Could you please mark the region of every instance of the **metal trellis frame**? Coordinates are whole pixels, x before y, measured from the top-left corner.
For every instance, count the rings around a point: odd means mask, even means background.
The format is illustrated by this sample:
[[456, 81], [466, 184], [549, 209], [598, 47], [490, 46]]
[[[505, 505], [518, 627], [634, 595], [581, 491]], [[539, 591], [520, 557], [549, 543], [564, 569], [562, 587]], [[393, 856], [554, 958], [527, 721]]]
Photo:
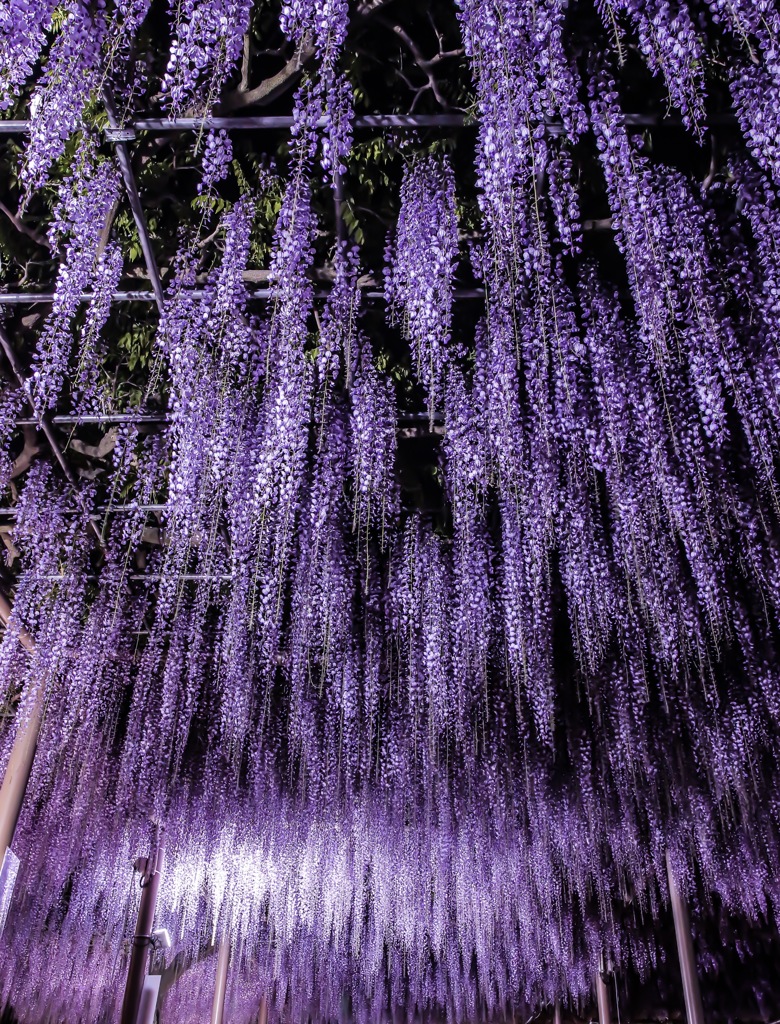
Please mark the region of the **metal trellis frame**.
[[[0, 305], [25, 305], [54, 302], [56, 296], [54, 292], [0, 292]], [[158, 299], [154, 292], [147, 290], [128, 291], [117, 291], [112, 296], [112, 303], [157, 303]], [[275, 295], [274, 289], [269, 288], [247, 289], [246, 301], [257, 301], [264, 302], [272, 300]], [[454, 299], [463, 300], [484, 298], [484, 289], [474, 288], [472, 289], [454, 289]], [[362, 291], [363, 298], [374, 301], [385, 300], [384, 292], [374, 288]], [[203, 299], [208, 292], [204, 289], [187, 289], [187, 296], [196, 299]], [[330, 293], [328, 288], [319, 288], [314, 292], [315, 298], [324, 298]], [[91, 302], [95, 297], [93, 293], [85, 292], [80, 297], [80, 301], [84, 303]]]
[[[155, 118], [138, 118], [125, 128], [113, 123], [104, 133], [108, 141], [132, 142], [135, 132], [145, 131], [163, 133], [217, 130], [270, 130], [290, 128], [294, 123], [293, 117], [284, 115], [247, 115], [247, 116]], [[388, 128], [404, 130], [479, 127], [479, 121], [460, 113], [442, 113], [427, 115], [380, 114], [362, 115], [354, 119], [354, 129]], [[623, 115], [626, 127], [638, 129], [649, 127], [683, 128], [684, 124], [681, 118], [639, 113], [628, 113]], [[0, 120], [0, 135], [16, 135], [29, 133], [30, 120]], [[722, 113], [708, 118], [704, 125], [708, 128], [734, 126], [738, 123], [733, 113]], [[550, 120], [544, 127], [551, 135], [562, 135], [565, 130], [562, 124]], [[324, 128], [328, 123], [327, 118], [320, 118], [317, 125]]]
[[[111, 91], [106, 87], [102, 95], [110, 126], [103, 132], [106, 140], [114, 145], [127, 196], [138, 232], [151, 289], [118, 291], [111, 297], [114, 303], [154, 303], [161, 314], [164, 307], [164, 291], [132, 165], [128, 146], [142, 130], [154, 133], [195, 132], [207, 130], [262, 130], [289, 129], [295, 123], [292, 116], [263, 115], [187, 118], [137, 118], [128, 126], [120, 125]], [[164, 424], [169, 420], [167, 414], [152, 415], [121, 412], [98, 416], [56, 416], [17, 420], [17, 426], [34, 426], [41, 429], [70, 486], [79, 494], [78, 484], [53, 432], [53, 426], [74, 426], [89, 423], [107, 425], [130, 423]], [[355, 129], [386, 129], [404, 130], [478, 127], [479, 122], [461, 113], [441, 113], [428, 115], [388, 114], [361, 115], [354, 120]], [[634, 129], [653, 127], [683, 127], [682, 119], [645, 114], [629, 113], [624, 115], [625, 126]], [[0, 305], [31, 305], [54, 302], [55, 292], [0, 292]], [[0, 328], [0, 344], [20, 385], [25, 389], [26, 383], [7, 335]], [[26, 134], [30, 127], [30, 120], [0, 120], [0, 135]], [[268, 301], [274, 297], [274, 288], [247, 289], [248, 301]], [[459, 300], [484, 298], [484, 290], [480, 288], [454, 290], [454, 297]], [[708, 119], [707, 127], [736, 124], [733, 114], [726, 114]], [[362, 293], [367, 300], [384, 300], [384, 292], [368, 286]], [[404, 416], [398, 422], [400, 436], [418, 436], [419, 427], [402, 427]], [[550, 135], [561, 135], [565, 131], [562, 124], [551, 121], [544, 126]], [[201, 298], [207, 293], [203, 288], [191, 291], [193, 298]], [[586, 230], [597, 230], [605, 225], [598, 223], [583, 225]], [[86, 291], [81, 297], [82, 302], [92, 302], [93, 294]], [[430, 433], [441, 433], [440, 422], [430, 426]], [[328, 289], [318, 288], [314, 294], [319, 297], [327, 295]], [[319, 124], [326, 127], [328, 119], [320, 118]], [[415, 418], [406, 417], [407, 422], [414, 422]]]

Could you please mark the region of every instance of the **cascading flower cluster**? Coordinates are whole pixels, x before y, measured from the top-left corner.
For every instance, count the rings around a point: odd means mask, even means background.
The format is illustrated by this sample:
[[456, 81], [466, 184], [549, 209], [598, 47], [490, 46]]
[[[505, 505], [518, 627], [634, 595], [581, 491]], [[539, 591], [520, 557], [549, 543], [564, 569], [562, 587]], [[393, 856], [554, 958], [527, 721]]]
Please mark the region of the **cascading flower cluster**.
[[[464, 41], [473, 68], [479, 113], [479, 144], [476, 164], [486, 225], [502, 261], [513, 279], [544, 263], [545, 239], [540, 236], [540, 184], [551, 155], [544, 124], [553, 117], [561, 120], [568, 145], [574, 145], [586, 128], [586, 117], [578, 92], [577, 73], [563, 46], [563, 32], [568, 0], [548, 0], [536, 6], [534, 18], [527, 18], [520, 5], [504, 0], [458, 0]], [[567, 189], [567, 178], [555, 176], [560, 188]], [[565, 159], [558, 167], [563, 171], [568, 165]]]
[[32, 75], [34, 65], [40, 53], [51, 18], [56, 6], [56, 0], [19, 0], [18, 3], [5, 5], [0, 14], [0, 109], [6, 109], [10, 106], [26, 80]]
[[734, 61], [730, 71], [732, 93], [742, 129], [754, 157], [776, 181], [780, 181], [780, 119], [777, 102], [780, 88], [780, 13], [775, 5], [767, 0], [751, 3], [744, 0], [708, 0], [714, 18], [731, 33], [741, 48], [741, 59]]
[[251, 0], [170, 0], [170, 10], [175, 34], [163, 83], [163, 89], [172, 114], [179, 115], [194, 103], [203, 114], [210, 111], [241, 53], [244, 34], [247, 30], [252, 8]]
[[294, 0], [282, 4], [281, 24], [288, 36], [296, 41], [301, 48], [312, 47], [320, 63], [315, 83], [304, 82], [304, 90], [311, 89], [312, 95], [309, 102], [316, 103], [326, 121], [326, 127], [322, 140], [322, 165], [334, 182], [346, 172], [345, 161], [351, 150], [353, 109], [351, 85], [340, 67], [340, 60], [349, 25], [349, 0], [324, 0], [318, 3], [309, 3], [305, 0]]
[[458, 252], [458, 233], [455, 203], [454, 177], [447, 161], [428, 156], [407, 168], [401, 188], [401, 206], [395, 238], [388, 250], [385, 292], [390, 308], [401, 321], [404, 334], [410, 341], [417, 374], [426, 388], [430, 412], [434, 409], [441, 396], [446, 368], [451, 359], [452, 332], [453, 278]]
[[694, 14], [685, 3], [666, 0], [598, 0], [598, 5], [606, 26], [619, 33], [621, 18], [625, 18], [637, 32], [642, 54], [653, 72], [662, 74], [672, 102], [681, 112], [687, 127], [700, 133], [704, 114], [704, 68], [705, 48], [698, 32]]
[[[339, 2], [283, 4], [282, 28], [317, 65], [297, 90], [288, 171], [268, 264], [269, 302], [260, 314], [246, 299], [257, 211], [268, 177], [221, 201], [233, 153], [227, 133], [206, 135], [199, 193], [224, 209], [208, 222], [219, 257], [204, 268], [198, 243], [187, 236], [167, 276], [149, 392], [165, 392], [166, 423], [153, 432], [140, 416], [117, 430], [104, 478], [71, 492], [43, 458], [14, 478], [14, 614], [0, 642], [0, 675], [17, 716], [0, 730], [0, 763], [6, 764], [16, 731], [45, 695], [45, 719], [16, 844], [23, 866], [0, 958], [0, 998], [33, 1018], [111, 1020], [126, 964], [121, 945], [133, 929], [127, 865], [149, 842], [149, 818], [166, 823], [169, 853], [158, 915], [192, 965], [166, 999], [165, 1014], [194, 1021], [212, 999], [215, 940], [231, 941], [230, 1019], [255, 1020], [262, 995], [274, 1021], [447, 1017], [457, 1022], [531, 1015], [558, 997], [586, 1011], [599, 954], [648, 980], [668, 959], [652, 924], [667, 914], [667, 853], [697, 916], [714, 900], [746, 924], [780, 915], [779, 660], [780, 600], [780, 202], [775, 149], [776, 12], [772, 3], [600, 0], [606, 52], [584, 62], [570, 39], [571, 4], [462, 0], [456, 4], [476, 89], [479, 223], [467, 266], [459, 248], [457, 192], [463, 165], [434, 147], [407, 160], [385, 270], [385, 297], [410, 347], [414, 393], [441, 417], [441, 507], [420, 509], [399, 475], [401, 403], [385, 338], [373, 338], [360, 287], [361, 253], [341, 238], [329, 252], [333, 282], [324, 300], [312, 283], [325, 228], [316, 163], [320, 155], [329, 209], [350, 148], [351, 91], [342, 67], [351, 11]], [[15, 472], [14, 422], [26, 398], [39, 416], [70, 401], [76, 415], [99, 409], [101, 341], [123, 260], [109, 223], [120, 193], [116, 169], [85, 134], [60, 185], [49, 240], [63, 250], [54, 306], [41, 328], [28, 386], [0, 395], [0, 484]], [[723, 31], [745, 52], [730, 81], [745, 139], [701, 186], [631, 136], [613, 54], [633, 38], [692, 133], [703, 133], [708, 32]], [[113, 9], [70, 3], [33, 100], [43, 111], [25, 161], [28, 186], [38, 185], [80, 120], [118, 35]], [[211, 110], [237, 58], [252, 5], [201, 0], [176, 6], [165, 102], [173, 112]], [[31, 28], [18, 40], [0, 12], [0, 98], [10, 103], [37, 60], [52, 9], [18, 0]], [[591, 247], [581, 224], [578, 145], [587, 135], [613, 237]], [[485, 295], [478, 316], [455, 317], [455, 281], [472, 273]], [[119, 18], [134, 33], [147, 5], [118, 4]], [[59, 114], [54, 84], [73, 65]], [[35, 638], [31, 657], [18, 642], [22, 627]], [[701, 958], [719, 955], [700, 935]]]
[[83, 112], [92, 92], [100, 82], [102, 49], [108, 30], [103, 4], [94, 9], [82, 0], [72, 0], [66, 6], [66, 15], [62, 28], [53, 45], [44, 74], [35, 92], [31, 106], [30, 138], [26, 150], [21, 175], [29, 195], [32, 189], [42, 185], [53, 162], [63, 153], [67, 141], [80, 126]]
[[118, 244], [110, 239], [111, 222], [119, 194], [119, 176], [112, 161], [100, 160], [92, 143], [88, 141], [78, 149], [71, 173], [62, 182], [49, 233], [52, 248], [64, 242], [64, 250], [56, 285], [53, 308], [46, 320], [36, 354], [29, 389], [36, 408], [41, 412], [57, 404], [68, 371], [74, 339], [74, 325], [81, 306], [83, 292], [92, 293], [80, 335], [78, 366], [73, 397], [85, 412], [96, 406], [97, 394], [96, 374], [99, 367], [98, 343], [122, 269], [122, 255]]

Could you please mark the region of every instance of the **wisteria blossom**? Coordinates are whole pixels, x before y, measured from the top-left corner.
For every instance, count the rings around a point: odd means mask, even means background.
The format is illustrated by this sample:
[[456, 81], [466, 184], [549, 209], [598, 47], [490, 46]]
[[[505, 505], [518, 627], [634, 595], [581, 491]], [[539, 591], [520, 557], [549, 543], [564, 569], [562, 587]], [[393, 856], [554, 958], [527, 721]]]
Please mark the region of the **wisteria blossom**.
[[[413, 12], [425, 53], [406, 31], [404, 4], [173, 0], [169, 3], [15, 0], [0, 12], [0, 110], [27, 119], [2, 217], [25, 232], [24, 284], [53, 278], [28, 315], [9, 307], [0, 320], [0, 484], [2, 505], [0, 769], [34, 732], [35, 756], [12, 846], [22, 862], [0, 946], [0, 1006], [31, 1022], [117, 1020], [139, 902], [133, 862], [164, 835], [167, 854], [156, 917], [175, 945], [153, 953], [162, 977], [161, 1020], [202, 1021], [214, 995], [217, 949], [230, 947], [227, 1013], [233, 1022], [486, 1022], [592, 1015], [598, 964], [610, 964], [616, 1000], [657, 981], [666, 1013], [677, 1013], [670, 876], [688, 903], [703, 977], [722, 980], [727, 945], [748, 965], [765, 953], [780, 913], [780, 107], [780, 16], [773, 0], [598, 0], [586, 14], [568, 0], [452, 0], [449, 28], [439, 27], [439, 7]], [[408, 88], [421, 118], [371, 107], [372, 75], [393, 98]], [[365, 38], [402, 50], [389, 85]], [[767, 980], [749, 984], [763, 1020], [776, 1012]], [[122, 133], [105, 132], [106, 104], [117, 87]], [[142, 48], [162, 24], [170, 38], [158, 63]], [[435, 76], [448, 60], [460, 62], [442, 91]], [[251, 107], [252, 130], [227, 115]], [[160, 186], [154, 160], [171, 155]], [[267, 62], [266, 92], [251, 76]]]

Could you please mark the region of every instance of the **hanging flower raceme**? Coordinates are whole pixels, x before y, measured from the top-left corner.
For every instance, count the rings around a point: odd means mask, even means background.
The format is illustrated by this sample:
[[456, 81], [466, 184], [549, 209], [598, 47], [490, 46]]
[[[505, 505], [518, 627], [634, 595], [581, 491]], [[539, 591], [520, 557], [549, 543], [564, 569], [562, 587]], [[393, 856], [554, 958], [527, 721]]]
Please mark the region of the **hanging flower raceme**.
[[395, 630], [399, 638], [405, 670], [404, 677], [408, 690], [408, 710], [414, 735], [429, 745], [429, 755], [434, 761], [441, 733], [452, 723], [453, 712], [457, 706], [454, 696], [455, 681], [451, 661], [452, 630], [451, 617], [451, 567], [442, 542], [418, 514], [407, 521], [402, 542], [397, 551], [391, 590]]
[[108, 30], [104, 3], [94, 7], [83, 0], [70, 0], [65, 9], [65, 17], [48, 59], [45, 72], [33, 95], [30, 106], [30, 124], [29, 137], [20, 173], [26, 199], [36, 187], [42, 185], [51, 166], [62, 154], [68, 140], [80, 126], [85, 106], [100, 83], [102, 49]]
[[7, 4], [0, 11], [0, 109], [8, 109], [24, 84], [32, 75], [34, 66], [41, 52], [54, 11], [57, 5], [56, 0], [18, 0]]
[[218, 132], [208, 132], [203, 147], [202, 163], [203, 171], [202, 178], [198, 185], [198, 192], [208, 196], [212, 193], [216, 184], [227, 176], [232, 159], [232, 143], [225, 129]]
[[[542, 214], [541, 184], [550, 156], [545, 124], [552, 118], [560, 119], [570, 145], [574, 145], [588, 124], [578, 93], [577, 72], [564, 47], [563, 32], [569, 0], [547, 0], [535, 8], [535, 18], [527, 18], [522, 6], [508, 0], [458, 0], [463, 36], [476, 86], [479, 114], [478, 182], [481, 192], [480, 200], [498, 255], [514, 279], [545, 259], [538, 236], [538, 224]], [[559, 191], [569, 191], [565, 160], [556, 169], [556, 184]], [[576, 211], [567, 202], [566, 216]], [[571, 226], [563, 233], [569, 237]]]
[[300, 524], [297, 563], [292, 583], [289, 670], [291, 692], [289, 718], [290, 740], [301, 761], [298, 771], [308, 796], [320, 800], [329, 789], [333, 796], [354, 786], [360, 757], [359, 686], [360, 674], [356, 656], [354, 626], [356, 581], [356, 566], [348, 544], [348, 510], [344, 493], [347, 451], [346, 422], [342, 407], [328, 406], [320, 438]]
[[399, 507], [397, 487], [395, 481], [395, 468], [397, 441], [395, 397], [391, 381], [375, 367], [367, 341], [363, 339], [350, 395], [349, 440], [349, 458], [354, 485], [353, 528], [367, 537], [370, 527], [379, 529], [380, 546], [384, 546], [387, 536], [394, 527]]
[[[305, 479], [307, 445], [312, 417], [313, 375], [305, 354], [309, 322], [313, 306], [313, 293], [308, 273], [312, 255], [313, 216], [306, 173], [311, 156], [310, 131], [305, 121], [297, 140], [296, 160], [278, 219], [269, 277], [275, 295], [268, 321], [263, 328], [262, 352], [253, 379], [263, 387], [259, 403], [246, 398], [239, 429], [241, 440], [229, 482], [229, 496], [226, 506], [231, 542], [232, 590], [223, 625], [221, 682], [224, 698], [223, 731], [228, 748], [239, 753], [254, 713], [259, 715], [259, 730], [254, 749], [259, 750], [282, 641], [281, 633], [301, 492]], [[266, 691], [259, 703], [253, 692], [254, 671]]]
[[458, 235], [454, 177], [448, 161], [433, 155], [416, 159], [406, 170], [401, 190], [401, 206], [396, 232], [386, 254], [385, 293], [393, 315], [401, 321], [403, 332], [410, 341], [417, 374], [426, 389], [430, 414], [441, 399], [446, 368], [452, 356], [452, 325], [453, 281], [458, 251]]
[[757, 162], [774, 178], [775, 182], [780, 182], [780, 119], [778, 115], [778, 96], [780, 92], [780, 13], [771, 0], [732, 0], [707, 0], [714, 19], [731, 33], [741, 50], [740, 56], [729, 62], [729, 74], [733, 99], [743, 133]]
[[252, 7], [251, 0], [170, 0], [169, 6], [173, 24], [173, 41], [162, 85], [165, 98], [173, 116], [179, 115], [190, 106], [195, 106], [200, 114], [207, 114], [218, 100], [223, 86], [231, 73], [241, 53], [244, 35], [248, 28]]
[[617, 228], [617, 240], [628, 264], [629, 279], [644, 339], [663, 378], [678, 352], [686, 353], [690, 377], [695, 388], [704, 432], [716, 445], [723, 445], [726, 435], [726, 411], [723, 384], [735, 381], [728, 362], [731, 328], [723, 313], [723, 300], [718, 291], [702, 209], [681, 175], [654, 168], [629, 138], [623, 123], [614, 86], [603, 73], [592, 83], [594, 124]]
[[14, 474], [14, 460], [9, 453], [9, 443], [16, 428], [16, 420], [23, 410], [25, 403], [25, 394], [22, 388], [6, 386], [0, 393], [0, 493], [4, 494]]
[[[778, 227], [778, 211], [780, 207], [780, 192], [776, 186], [747, 162], [741, 162], [734, 167], [734, 188], [741, 213], [750, 228], [750, 238], [742, 232], [730, 231], [723, 241], [731, 246], [729, 265], [732, 269], [732, 287], [738, 296], [739, 322], [742, 345], [748, 346], [750, 367], [761, 397], [754, 396], [754, 389], [748, 385], [741, 392], [750, 404], [750, 422], [753, 428], [747, 435], [752, 444], [756, 466], [764, 469], [767, 483], [772, 477], [773, 454], [780, 425], [780, 413], [778, 385], [780, 374], [780, 233]], [[748, 372], [748, 357], [742, 356], [743, 375]], [[752, 312], [761, 311], [758, 329]], [[764, 422], [767, 413], [773, 418], [773, 428]]]
[[74, 397], [82, 395], [81, 410], [98, 399], [96, 376], [100, 334], [110, 312], [110, 304], [122, 270], [122, 258], [118, 245], [109, 240], [108, 234], [119, 194], [119, 178], [112, 161], [100, 161], [91, 143], [87, 140], [78, 150], [68, 175], [62, 183], [49, 234], [52, 247], [64, 242], [64, 252], [57, 278], [53, 308], [46, 321], [38, 344], [32, 376], [28, 386], [30, 395], [37, 409], [43, 411], [55, 405], [68, 375], [74, 340], [75, 321], [85, 292], [92, 292], [81, 334]]
[[338, 66], [349, 29], [349, 0], [325, 0], [312, 4], [304, 0], [293, 0], [282, 5], [281, 26], [289, 38], [295, 40], [301, 51], [313, 50], [319, 62], [318, 74], [314, 82], [307, 83], [303, 88], [310, 88], [326, 123], [322, 143], [322, 167], [335, 181], [347, 171], [344, 163], [351, 150], [353, 110], [351, 84]]
[[598, 5], [606, 28], [618, 35], [618, 53], [624, 45], [619, 38], [621, 17], [625, 17], [637, 32], [641, 51], [651, 71], [662, 74], [672, 102], [681, 112], [686, 125], [700, 136], [703, 124], [705, 91], [703, 64], [705, 49], [690, 10], [684, 0], [650, 0], [599, 0]]
[[492, 565], [492, 547], [486, 519], [488, 497], [487, 493], [491, 475], [484, 409], [477, 409], [478, 394], [484, 389], [484, 381], [478, 380], [470, 390], [460, 368], [454, 365], [448, 370], [445, 401], [445, 436], [443, 442], [443, 469], [453, 517], [453, 558], [455, 589], [453, 670], [458, 681], [458, 738], [464, 741], [469, 734], [475, 710], [487, 692], [489, 664], [494, 612], [491, 599]]
[[74, 507], [72, 497], [55, 478], [50, 466], [40, 461], [32, 467], [18, 503], [13, 542], [26, 554], [27, 566], [17, 585], [12, 618], [0, 645], [0, 657], [4, 678], [15, 679], [13, 668], [18, 652], [20, 631], [25, 630], [39, 639], [27, 664], [16, 725], [21, 725], [33, 714], [40, 711], [46, 695], [58, 680], [67, 679], [67, 667], [85, 602], [88, 535], [78, 509]]
[[359, 251], [345, 242], [337, 247], [334, 260], [334, 281], [321, 317], [319, 340], [317, 352], [317, 381], [323, 413], [330, 397], [343, 373], [347, 388], [351, 385], [362, 348], [359, 340], [358, 327], [360, 313], [359, 264]]

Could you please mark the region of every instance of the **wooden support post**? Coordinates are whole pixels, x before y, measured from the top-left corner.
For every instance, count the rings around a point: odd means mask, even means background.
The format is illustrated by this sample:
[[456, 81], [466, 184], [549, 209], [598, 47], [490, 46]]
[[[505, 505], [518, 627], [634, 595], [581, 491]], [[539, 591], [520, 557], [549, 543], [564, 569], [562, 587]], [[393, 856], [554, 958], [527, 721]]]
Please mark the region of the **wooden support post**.
[[220, 940], [219, 944], [214, 993], [211, 1012], [210, 1024], [222, 1024], [223, 1020], [230, 952], [230, 942], [228, 936], [223, 934]]
[[687, 903], [681, 895], [668, 851], [666, 855], [667, 874], [683, 988], [687, 1020], [688, 1024], [705, 1024], [705, 1020], [698, 977]]
[[141, 872], [141, 896], [127, 979], [120, 1020], [121, 1024], [136, 1024], [145, 978], [148, 951], [152, 942], [152, 933], [158, 892], [164, 860], [164, 843], [159, 837], [149, 858], [139, 858], [133, 867]]
[[599, 1024], [611, 1024], [611, 1013], [609, 987], [605, 978], [608, 977], [605, 960], [602, 955], [600, 966], [595, 975], [595, 980], [597, 1003], [598, 1018]]
[[560, 999], [556, 998], [554, 1006], [553, 1024], [562, 1024], [562, 1012]]
[[257, 1024], [267, 1024], [268, 1020], [268, 1006], [266, 997], [264, 995], [261, 999], [257, 1020]]
[[[37, 747], [43, 715], [45, 687], [41, 682], [32, 708], [26, 721], [19, 726], [0, 788], [0, 861], [11, 846], [23, 803]], [[11, 618], [12, 608], [5, 596], [0, 595], [0, 619], [7, 628]], [[34, 643], [29, 633], [22, 629], [19, 633], [19, 641], [28, 652], [34, 653]]]

